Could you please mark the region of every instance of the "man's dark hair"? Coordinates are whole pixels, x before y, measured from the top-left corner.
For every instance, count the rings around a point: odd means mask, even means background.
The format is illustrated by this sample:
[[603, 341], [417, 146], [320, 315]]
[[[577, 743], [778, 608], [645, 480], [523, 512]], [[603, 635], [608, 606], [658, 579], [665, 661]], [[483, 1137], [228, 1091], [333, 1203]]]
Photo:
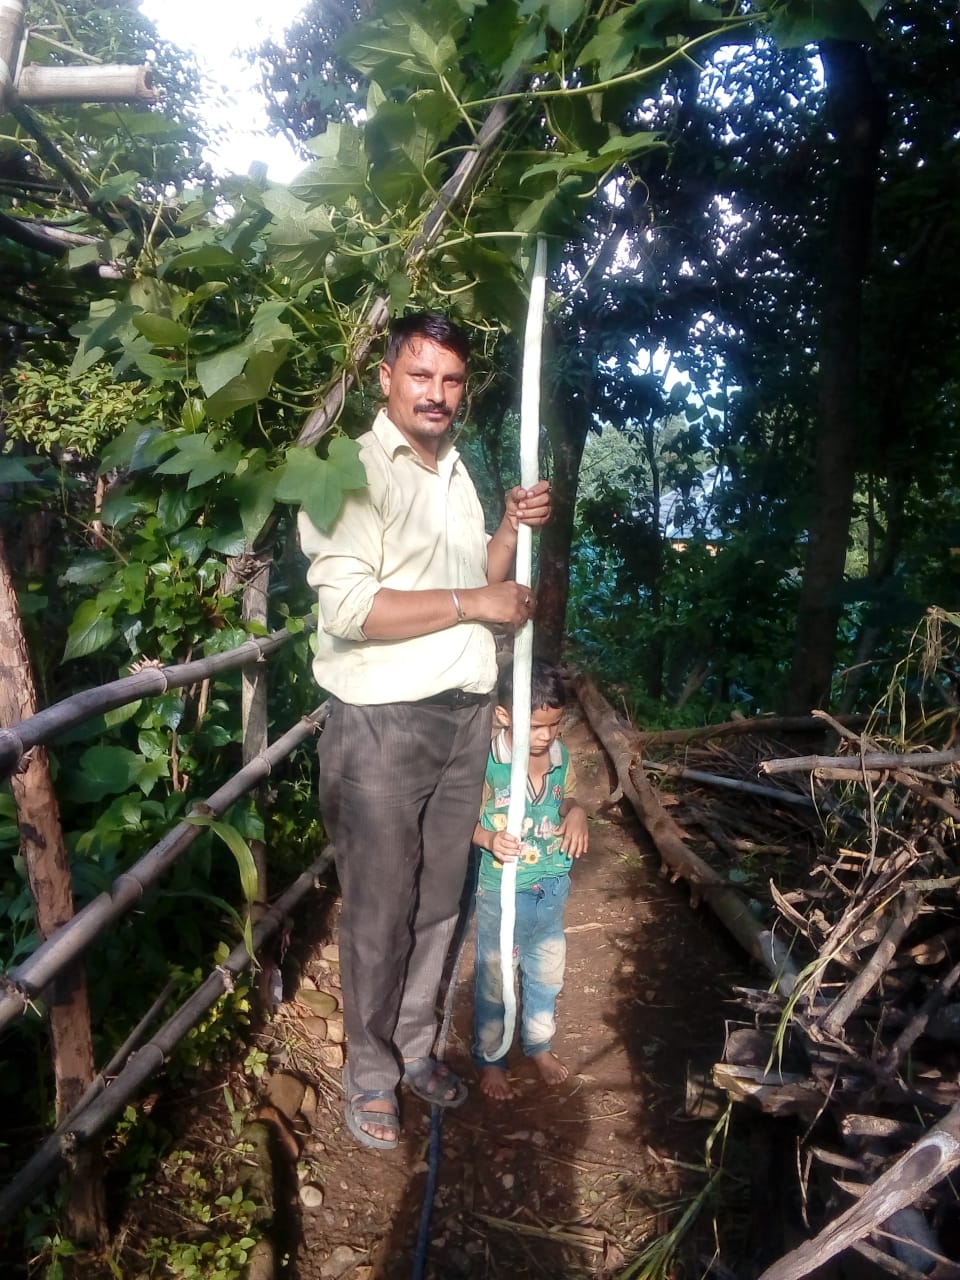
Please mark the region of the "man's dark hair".
[[419, 312], [395, 318], [389, 325], [389, 337], [383, 363], [392, 366], [400, 353], [413, 342], [428, 339], [454, 352], [465, 364], [469, 363], [470, 347], [468, 336], [461, 327], [440, 312]]
[[[541, 659], [534, 659], [532, 666], [531, 689], [531, 710], [563, 708], [566, 704], [566, 693], [559, 670], [554, 666]], [[513, 661], [511, 660], [500, 672], [497, 688], [497, 704], [508, 709], [512, 708], [513, 690]]]

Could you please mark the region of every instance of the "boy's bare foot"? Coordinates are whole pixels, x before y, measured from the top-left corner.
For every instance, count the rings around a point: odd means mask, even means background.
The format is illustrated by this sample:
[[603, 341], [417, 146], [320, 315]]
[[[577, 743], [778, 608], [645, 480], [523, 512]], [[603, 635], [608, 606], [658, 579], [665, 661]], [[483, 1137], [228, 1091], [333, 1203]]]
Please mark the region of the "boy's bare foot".
[[502, 1068], [494, 1066], [480, 1068], [480, 1089], [485, 1096], [497, 1101], [506, 1101], [513, 1098], [514, 1094], [509, 1082], [507, 1072]]
[[547, 1084], [558, 1084], [568, 1078], [569, 1070], [565, 1063], [550, 1051], [545, 1050], [537, 1054], [532, 1055], [532, 1059], [536, 1064], [542, 1077]]

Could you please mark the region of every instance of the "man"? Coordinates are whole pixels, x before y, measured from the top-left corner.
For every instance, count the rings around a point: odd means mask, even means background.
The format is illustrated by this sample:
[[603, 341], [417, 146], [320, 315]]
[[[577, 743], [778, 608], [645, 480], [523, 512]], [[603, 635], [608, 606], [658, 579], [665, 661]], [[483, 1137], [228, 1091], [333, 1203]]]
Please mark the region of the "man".
[[436, 1001], [447, 951], [457, 919], [490, 739], [490, 694], [497, 678], [492, 624], [516, 629], [533, 614], [531, 590], [509, 580], [521, 521], [536, 528], [550, 517], [548, 484], [511, 490], [501, 525], [488, 541], [476, 493], [449, 435], [463, 396], [470, 348], [464, 331], [438, 313], [422, 313], [395, 320], [379, 377], [386, 405], [360, 443], [369, 488], [349, 494], [332, 530], [324, 535], [301, 513], [300, 543], [311, 561], [307, 579], [318, 591], [321, 621], [313, 673], [332, 696], [332, 708], [319, 744], [321, 811], [334, 847], [342, 894], [340, 949], [348, 1059], [344, 1071], [345, 1118], [353, 1135], [366, 1146], [391, 1150], [400, 1138], [396, 1089], [401, 1078], [418, 1095], [437, 1105], [456, 1106], [466, 1099], [466, 1085], [432, 1055], [436, 1031]]

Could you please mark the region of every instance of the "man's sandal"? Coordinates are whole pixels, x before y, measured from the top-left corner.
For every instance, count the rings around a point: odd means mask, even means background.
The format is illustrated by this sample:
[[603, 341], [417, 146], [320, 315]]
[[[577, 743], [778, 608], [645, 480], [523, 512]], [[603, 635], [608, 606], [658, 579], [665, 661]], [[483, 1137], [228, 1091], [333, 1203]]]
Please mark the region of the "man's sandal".
[[413, 1093], [430, 1104], [450, 1108], [458, 1107], [466, 1101], [468, 1094], [467, 1086], [446, 1064], [431, 1057], [425, 1057], [404, 1063], [402, 1081]]
[[[380, 1150], [392, 1150], [398, 1147], [400, 1126], [395, 1093], [387, 1090], [361, 1091], [354, 1089], [346, 1065], [343, 1070], [344, 1106], [344, 1116], [348, 1129], [358, 1142], [370, 1148]], [[392, 1136], [386, 1139], [377, 1137], [365, 1130], [362, 1125], [374, 1125], [390, 1131]], [[369, 1110], [369, 1102], [390, 1100], [394, 1106], [394, 1111]]]

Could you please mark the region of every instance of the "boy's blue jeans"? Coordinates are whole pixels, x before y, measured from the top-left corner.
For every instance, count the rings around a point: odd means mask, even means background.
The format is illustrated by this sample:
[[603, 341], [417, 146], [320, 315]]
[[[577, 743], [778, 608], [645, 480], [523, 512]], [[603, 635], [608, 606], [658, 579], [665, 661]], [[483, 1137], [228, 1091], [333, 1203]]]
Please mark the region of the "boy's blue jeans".
[[[563, 984], [565, 959], [564, 912], [570, 886], [569, 875], [546, 878], [538, 886], [517, 891], [513, 967], [520, 972], [520, 1039], [524, 1054], [531, 1056], [549, 1050], [555, 1030], [555, 1003]], [[491, 1062], [484, 1054], [496, 1052], [502, 1041], [504, 1022], [499, 936], [501, 911], [499, 893], [478, 886], [476, 900], [476, 967], [473, 1059], [475, 1067], [494, 1066], [506, 1068], [506, 1054]]]

